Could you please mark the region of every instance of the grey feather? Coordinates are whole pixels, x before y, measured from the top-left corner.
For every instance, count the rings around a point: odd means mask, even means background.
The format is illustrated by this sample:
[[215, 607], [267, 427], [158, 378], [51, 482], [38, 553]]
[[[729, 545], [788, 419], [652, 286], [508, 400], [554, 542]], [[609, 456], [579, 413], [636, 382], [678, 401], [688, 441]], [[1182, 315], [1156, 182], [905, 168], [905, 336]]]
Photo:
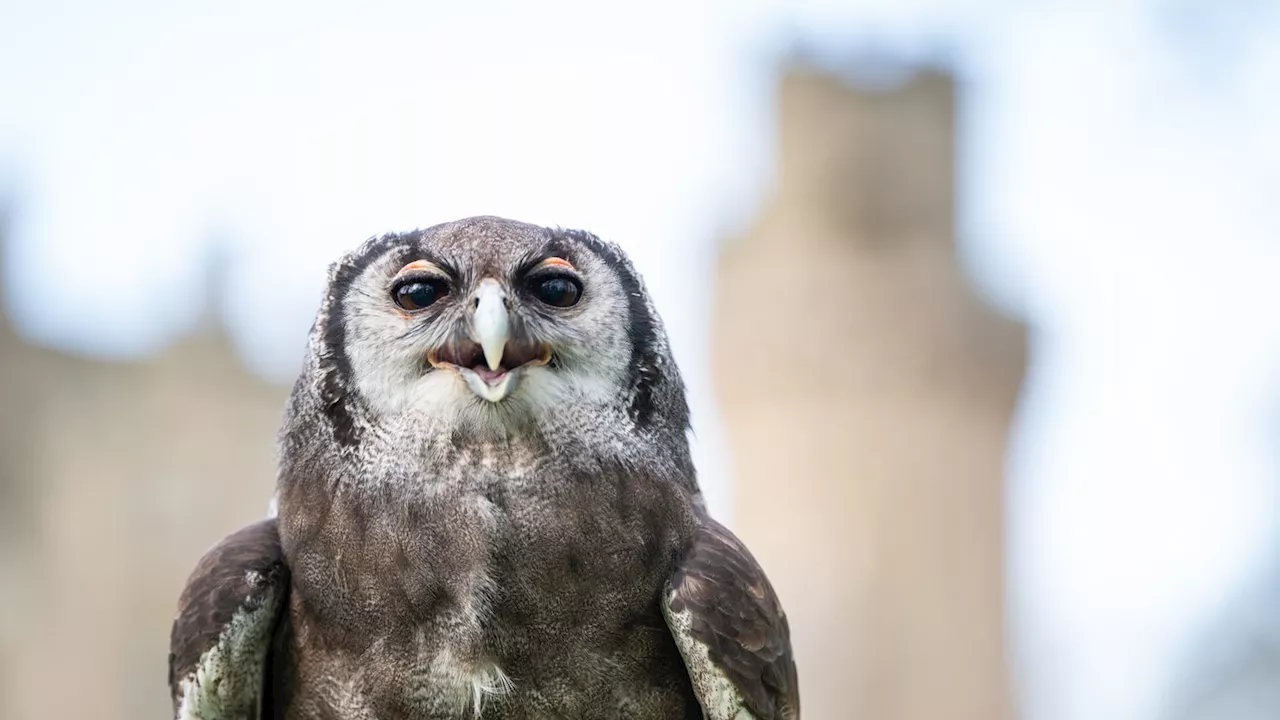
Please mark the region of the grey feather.
[[175, 719], [184, 720], [257, 720], [269, 690], [265, 682], [268, 673], [269, 653], [288, 593], [288, 571], [285, 567], [274, 520], [266, 520], [237, 531], [218, 543], [199, 561], [183, 591], [172, 630], [168, 677]]
[[[371, 239], [334, 264], [281, 429], [277, 512], [281, 547], [292, 576], [288, 604], [272, 650], [271, 691], [273, 717], [292, 718], [685, 718], [701, 720], [704, 711], [665, 616], [663, 592], [695, 548], [706, 524], [687, 440], [689, 417], [684, 388], [659, 317], [638, 275], [620, 248], [587, 233], [481, 217]], [[501, 333], [511, 334], [498, 371], [486, 371], [480, 354], [480, 302], [493, 310], [502, 297]], [[550, 302], [545, 283], [552, 276], [577, 287], [576, 302]], [[407, 306], [399, 299], [410, 285], [423, 293]], [[729, 583], [723, 589], [730, 601], [743, 587]], [[719, 619], [692, 617], [690, 623], [715, 624]]]

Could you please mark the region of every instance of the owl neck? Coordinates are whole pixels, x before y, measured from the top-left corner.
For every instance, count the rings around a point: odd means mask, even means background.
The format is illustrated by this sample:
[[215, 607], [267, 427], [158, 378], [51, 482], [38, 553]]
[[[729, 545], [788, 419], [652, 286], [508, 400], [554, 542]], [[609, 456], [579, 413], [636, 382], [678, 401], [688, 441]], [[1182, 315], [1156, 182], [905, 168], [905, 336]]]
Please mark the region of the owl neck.
[[498, 468], [518, 474], [532, 467], [556, 467], [584, 473], [603, 472], [620, 468], [668, 479], [696, 493], [696, 480], [685, 429], [656, 421], [639, 427], [624, 407], [575, 406], [553, 416], [495, 423], [485, 416], [444, 418], [404, 414], [376, 419], [359, 412], [351, 413], [349, 426], [335, 425], [332, 415], [323, 412], [322, 398], [305, 392], [295, 395], [281, 432], [281, 483], [300, 480], [315, 481], [320, 474], [328, 485], [353, 484], [382, 486], [408, 482], [426, 472], [432, 475], [475, 469], [482, 471]]

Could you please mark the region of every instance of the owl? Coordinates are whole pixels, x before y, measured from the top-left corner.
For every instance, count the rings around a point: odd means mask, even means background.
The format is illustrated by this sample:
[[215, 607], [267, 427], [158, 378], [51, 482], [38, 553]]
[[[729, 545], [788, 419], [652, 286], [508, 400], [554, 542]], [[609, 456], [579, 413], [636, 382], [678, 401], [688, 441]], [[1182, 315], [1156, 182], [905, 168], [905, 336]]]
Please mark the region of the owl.
[[334, 264], [280, 428], [275, 515], [230, 534], [199, 560], [181, 595], [171, 635], [169, 683], [176, 719], [464, 719], [798, 720], [801, 706], [787, 618], [762, 568], [735, 535], [707, 514], [688, 446], [689, 409], [661, 321], [633, 265], [619, 247], [584, 231], [551, 228], [494, 217], [476, 217], [370, 239]]

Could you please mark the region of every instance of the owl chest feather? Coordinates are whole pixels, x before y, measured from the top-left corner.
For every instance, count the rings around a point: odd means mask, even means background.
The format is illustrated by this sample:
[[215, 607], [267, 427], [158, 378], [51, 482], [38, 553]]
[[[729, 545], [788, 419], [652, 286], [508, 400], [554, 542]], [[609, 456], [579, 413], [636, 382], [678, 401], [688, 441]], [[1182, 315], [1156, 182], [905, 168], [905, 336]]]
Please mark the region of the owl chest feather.
[[581, 475], [569, 471], [501, 472], [479, 465], [443, 483], [423, 484], [420, 492], [376, 499], [335, 497], [321, 527], [294, 549], [296, 577], [293, 612], [300, 666], [314, 666], [298, 676], [328, 679], [312, 693], [317, 702], [365, 707], [374, 716], [518, 718], [554, 711], [586, 718], [606, 707], [633, 718], [636, 708], [683, 709], [688, 693], [682, 666], [658, 609], [656, 598], [689, 534], [687, 501], [675, 487], [644, 477]]

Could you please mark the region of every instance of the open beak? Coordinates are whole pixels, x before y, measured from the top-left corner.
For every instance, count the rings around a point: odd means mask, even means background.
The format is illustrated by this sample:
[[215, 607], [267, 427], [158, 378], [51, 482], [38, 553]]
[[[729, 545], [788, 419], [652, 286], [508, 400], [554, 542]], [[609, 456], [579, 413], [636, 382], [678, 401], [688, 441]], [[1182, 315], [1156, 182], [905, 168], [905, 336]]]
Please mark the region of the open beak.
[[456, 371], [477, 396], [490, 402], [498, 402], [511, 394], [525, 369], [545, 365], [551, 360], [551, 347], [531, 340], [511, 337], [511, 320], [506, 294], [501, 285], [493, 279], [484, 279], [473, 297], [474, 305], [470, 325], [470, 338], [459, 337], [428, 353], [427, 359], [434, 368]]

